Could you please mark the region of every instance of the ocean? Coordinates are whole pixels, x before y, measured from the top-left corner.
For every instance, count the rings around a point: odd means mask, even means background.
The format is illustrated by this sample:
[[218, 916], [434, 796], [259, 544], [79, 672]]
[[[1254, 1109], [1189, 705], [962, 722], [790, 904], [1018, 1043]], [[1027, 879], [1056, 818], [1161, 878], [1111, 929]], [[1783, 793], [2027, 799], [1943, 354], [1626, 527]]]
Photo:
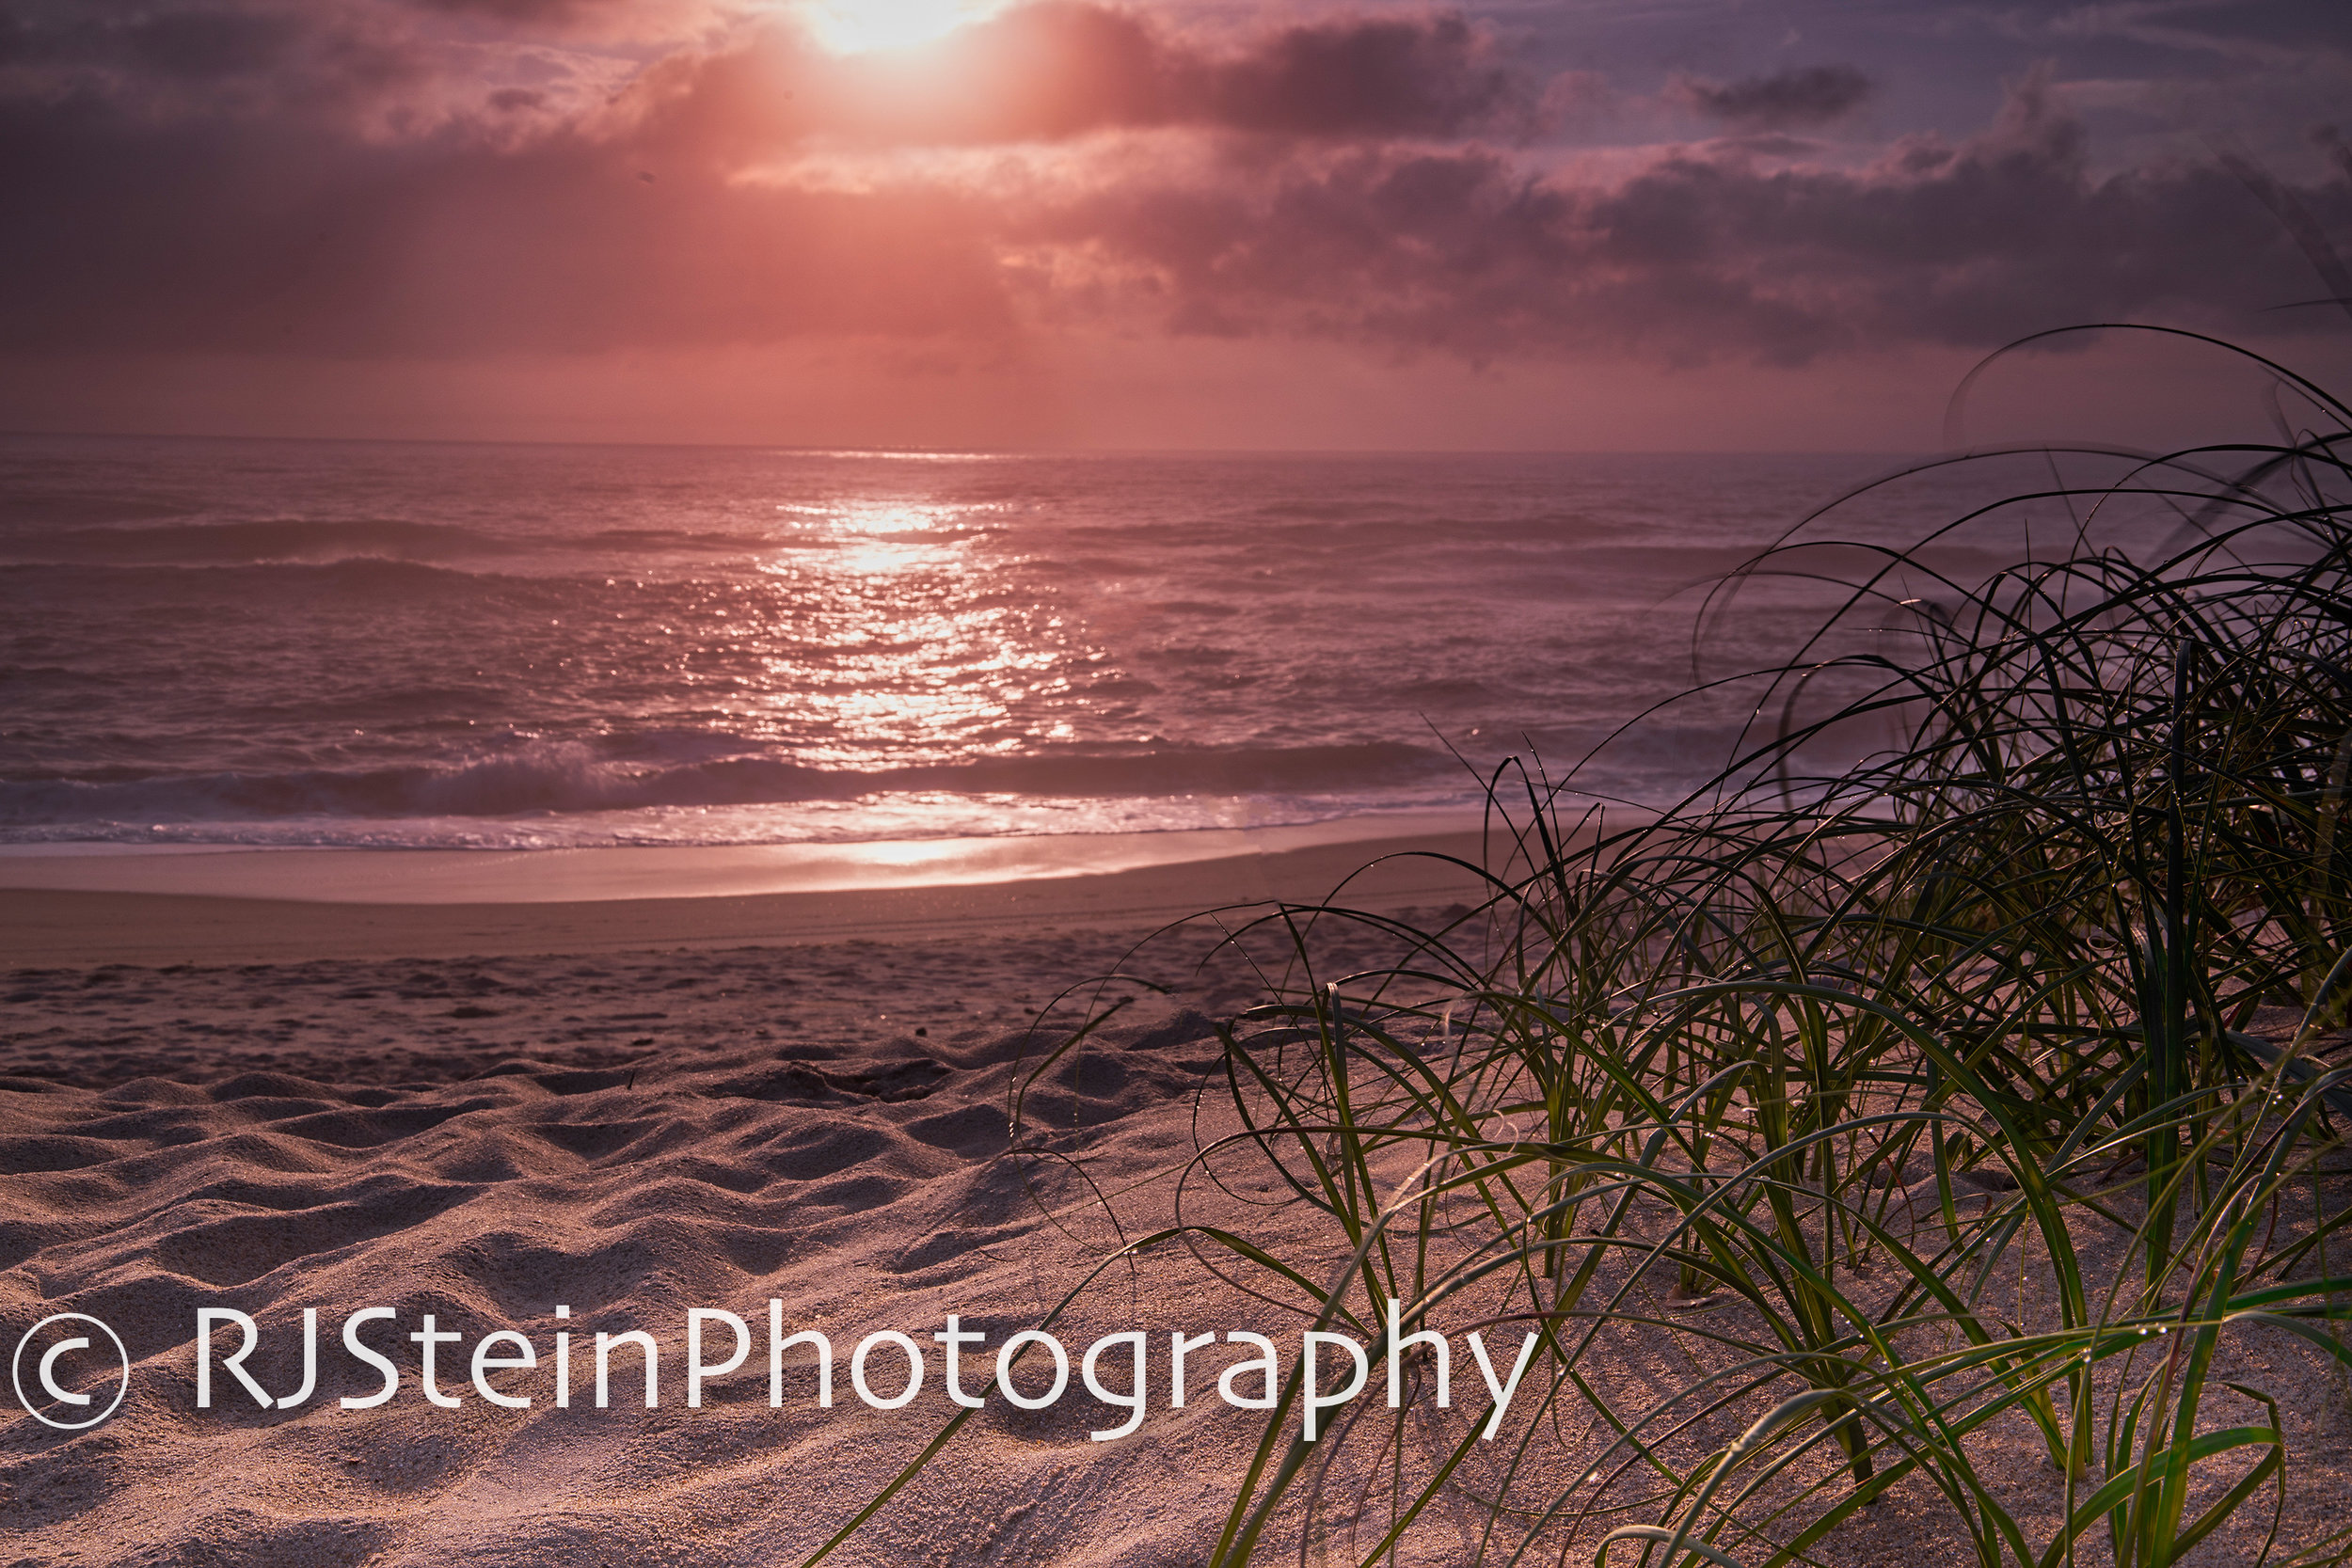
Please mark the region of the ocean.
[[[1756, 699], [1740, 687], [1700, 693], [1619, 729], [1693, 683], [1786, 657], [1829, 600], [1819, 583], [1757, 584], [1697, 635], [1704, 588], [1819, 504], [1888, 466], [1870, 456], [1057, 454], [20, 437], [0, 438], [0, 841], [477, 847], [741, 844], [1264, 826], [1474, 804], [1505, 757], [1600, 799], [1664, 800], [1720, 764]], [[1899, 534], [1934, 520], [1950, 499], [1930, 488], [1872, 514]]]

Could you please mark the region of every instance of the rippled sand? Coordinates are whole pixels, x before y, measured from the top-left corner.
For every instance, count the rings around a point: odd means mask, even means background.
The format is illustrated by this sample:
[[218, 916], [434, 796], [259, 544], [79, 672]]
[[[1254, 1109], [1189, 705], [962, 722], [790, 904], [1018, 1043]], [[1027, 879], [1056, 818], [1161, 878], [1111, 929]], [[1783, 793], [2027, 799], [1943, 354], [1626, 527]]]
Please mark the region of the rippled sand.
[[[12, 1549], [34, 1560], [620, 1562], [787, 1561], [838, 1527], [950, 1414], [935, 1385], [902, 1412], [866, 1410], [842, 1384], [833, 1411], [812, 1409], [798, 1371], [784, 1410], [768, 1407], [764, 1350], [688, 1410], [679, 1358], [689, 1307], [728, 1307], [763, 1330], [770, 1297], [848, 1351], [868, 1330], [893, 1326], [928, 1340], [950, 1310], [998, 1338], [1028, 1323], [1112, 1234], [1099, 1204], [1059, 1170], [1007, 1160], [1009, 1087], [1045, 1037], [1029, 1027], [1057, 984], [1116, 964], [1117, 939], [1062, 936], [980, 945], [815, 948], [436, 963], [364, 961], [239, 969], [18, 971], [9, 980], [0, 1152], [8, 1196], [0, 1231], [0, 1315], [15, 1333], [48, 1310], [88, 1311], [121, 1334], [137, 1367], [119, 1416], [69, 1439], [11, 1410], [0, 1428]], [[1074, 1390], [1034, 1417], [994, 1405], [917, 1488], [853, 1542], [843, 1561], [903, 1561], [990, 1546], [1033, 1561], [1076, 1550], [1141, 1562], [1200, 1536], [1252, 1440], [1246, 1419], [1216, 1404], [1152, 1413], [1146, 1443], [1093, 1444], [1086, 1433], [1124, 1418]], [[410, 1383], [384, 1408], [349, 1412], [335, 1402], [378, 1385], [333, 1338], [352, 1308], [394, 1307], [403, 1337], [431, 1311], [444, 1329], [519, 1328], [547, 1354], [560, 1303], [579, 1334], [645, 1327], [665, 1346], [663, 1406], [643, 1410], [633, 1370], [612, 1409], [550, 1407], [543, 1370], [532, 1411], [493, 1409], [446, 1352], [441, 1382], [467, 1397], [456, 1411], [429, 1406]], [[1199, 982], [1098, 1035], [1025, 1097], [1033, 1144], [1089, 1148], [1096, 1179], [1148, 1176], [1190, 1146], [1189, 1094], [1217, 1052], [1202, 1005], [1234, 1000]], [[213, 1411], [195, 1410], [192, 1327], [199, 1306], [237, 1307], [264, 1327], [249, 1368], [274, 1395], [300, 1384], [299, 1311], [317, 1306], [324, 1326], [318, 1391], [297, 1409], [262, 1412], [222, 1374]], [[1130, 1304], [1122, 1291], [1083, 1315], [1099, 1333]], [[1117, 1326], [1168, 1328], [1166, 1309]]]
[[[1125, 935], [1049, 931], [944, 942], [214, 967], [17, 969], [0, 983], [0, 1327], [8, 1342], [48, 1312], [88, 1312], [119, 1332], [136, 1366], [119, 1415], [72, 1436], [0, 1407], [0, 1560], [12, 1563], [794, 1564], [854, 1515], [948, 1420], [932, 1338], [951, 1311], [994, 1344], [1041, 1320], [1110, 1252], [1175, 1214], [1175, 1170], [1232, 1124], [1221, 1096], [1196, 1094], [1219, 1055], [1213, 1022], [1261, 996], [1259, 975], [1203, 926], [1135, 955]], [[1232, 1350], [1202, 1353], [1185, 1409], [1167, 1408], [1165, 1335], [1240, 1328], [1292, 1338], [1304, 1321], [1279, 1304], [1245, 1299], [1173, 1248], [1101, 1275], [1056, 1328], [1073, 1356], [1100, 1335], [1152, 1332], [1151, 1409], [1136, 1436], [1093, 1442], [1126, 1418], [1079, 1386], [1035, 1414], [993, 1401], [832, 1560], [851, 1564], [1046, 1562], [1120, 1568], [1203, 1562], [1263, 1429], [1210, 1394]], [[2291, 1537], [2346, 1523], [2342, 1401], [2310, 1357], [2272, 1346], [2232, 1374], [2286, 1383], [2298, 1458]], [[195, 1408], [194, 1315], [234, 1307], [262, 1325], [248, 1369], [274, 1397], [300, 1387], [302, 1309], [320, 1310], [319, 1379], [306, 1402], [265, 1411], [219, 1372], [212, 1410]], [[1234, 1227], [1318, 1269], [1330, 1251], [1314, 1217], [1257, 1180], [1187, 1185], [1184, 1218]], [[1964, 1547], [1931, 1497], [1898, 1495], [1827, 1544], [1830, 1561], [1957, 1560]], [[932, 1357], [922, 1395], [893, 1413], [866, 1408], [847, 1384], [850, 1347], [881, 1328], [912, 1335]], [[687, 1407], [683, 1357], [691, 1308], [731, 1310], [754, 1329], [751, 1358]], [[781, 1409], [768, 1402], [768, 1302], [786, 1326], [829, 1333], [839, 1357], [834, 1408], [816, 1408], [804, 1352], [788, 1352]], [[662, 1347], [661, 1405], [644, 1409], [634, 1352], [615, 1354], [612, 1407], [593, 1406], [593, 1335], [648, 1330]], [[479, 1335], [506, 1327], [530, 1337], [543, 1365], [494, 1377], [522, 1411], [477, 1398], [464, 1360]], [[364, 1335], [405, 1369], [400, 1395], [380, 1408], [342, 1409], [380, 1383], [337, 1343], [345, 1315], [370, 1306], [397, 1313]], [[1456, 1499], [1424, 1516], [1400, 1562], [1466, 1561], [1476, 1522]], [[2012, 1507], [2053, 1502], [2058, 1484], [2025, 1434], [1993, 1467]], [[1632, 1337], [1593, 1371], [1636, 1395], [1677, 1375], [1663, 1349]], [[441, 1352], [438, 1382], [459, 1407], [427, 1404], [414, 1380], [424, 1314], [464, 1338]], [[2201, 1547], [2201, 1561], [2252, 1560], [2268, 1511]], [[1457, 1439], [1460, 1413], [1414, 1412], [1413, 1443], [1432, 1453]], [[1132, 1005], [1051, 1063], [1083, 1010], [1125, 996]], [[555, 1331], [573, 1333], [571, 1406], [551, 1404]], [[1063, 989], [1119, 968], [1170, 989], [1089, 988], [1055, 1006]], [[1317, 955], [1334, 974], [1374, 955], [1336, 945]], [[1295, 1513], [1284, 1513], [1274, 1554], [1296, 1557]], [[882, 1351], [873, 1383], [895, 1390], [902, 1363]]]

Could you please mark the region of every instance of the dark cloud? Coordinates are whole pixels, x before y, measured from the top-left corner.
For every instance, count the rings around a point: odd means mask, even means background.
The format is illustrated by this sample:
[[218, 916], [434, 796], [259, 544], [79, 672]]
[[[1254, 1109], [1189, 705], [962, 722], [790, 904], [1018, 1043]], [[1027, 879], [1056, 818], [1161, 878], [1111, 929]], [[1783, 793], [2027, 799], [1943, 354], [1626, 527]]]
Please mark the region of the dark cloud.
[[292, 17], [221, 9], [169, 12], [143, 18], [117, 29], [127, 54], [139, 64], [167, 75], [196, 79], [215, 78], [268, 71], [280, 65], [291, 55], [303, 29]]
[[1207, 67], [1199, 102], [1202, 119], [1247, 128], [1318, 135], [1402, 135], [1442, 136], [1486, 131], [1533, 113], [1534, 87], [1523, 74], [1501, 65], [1485, 37], [1457, 17], [1424, 21], [1343, 22], [1285, 30], [1238, 59]]
[[1786, 70], [1768, 75], [1747, 77], [1723, 84], [1685, 77], [1676, 84], [1677, 96], [1703, 114], [1742, 129], [1773, 130], [1815, 127], [1837, 120], [1859, 107], [1871, 95], [1872, 84], [1865, 74], [1851, 66], [1835, 64]]
[[310, 113], [350, 130], [388, 94], [411, 92], [430, 81], [429, 52], [397, 24], [366, 4], [328, 0], [309, 6], [268, 0], [207, 0], [195, 4], [140, 4], [113, 0], [73, 6], [30, 0], [0, 17], [0, 103], [39, 104], [101, 103], [125, 121], [214, 120], [263, 114]]
[[146, 74], [171, 80], [203, 81], [268, 71], [285, 65], [308, 29], [298, 18], [285, 13], [230, 6], [203, 6], [157, 9], [96, 7], [52, 12], [30, 8], [0, 17], [0, 66], [48, 68], [111, 67], [134, 75]]
[[[1255, 186], [1109, 191], [1047, 220], [1054, 242], [1105, 252], [1152, 278], [1175, 330], [1230, 334], [1280, 332], [1379, 341], [1475, 356], [1626, 349], [1687, 361], [1737, 356], [1796, 364], [1830, 353], [1923, 341], [1981, 347], [2074, 321], [2154, 316], [2247, 330], [2264, 309], [2311, 293], [2309, 266], [2240, 181], [2212, 163], [2095, 177], [2088, 169], [2081, 129], [2035, 80], [2021, 87], [1993, 129], [1961, 145], [1915, 139], [1865, 170], [1760, 170], [1740, 156], [1676, 154], [1607, 186], [1529, 177], [1517, 161], [1488, 150], [1368, 150], [1286, 169]], [[2352, 192], [2341, 183], [2301, 192], [2301, 200], [2337, 226], [2352, 224]]]

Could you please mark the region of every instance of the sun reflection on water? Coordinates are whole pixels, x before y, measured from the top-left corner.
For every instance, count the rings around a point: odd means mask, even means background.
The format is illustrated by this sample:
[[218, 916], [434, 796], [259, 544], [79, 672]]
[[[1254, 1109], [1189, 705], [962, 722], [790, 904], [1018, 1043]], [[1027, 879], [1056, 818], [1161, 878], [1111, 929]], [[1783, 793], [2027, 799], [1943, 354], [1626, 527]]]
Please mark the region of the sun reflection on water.
[[794, 519], [794, 528], [814, 532], [874, 534], [937, 531], [1010, 510], [1000, 504], [945, 504], [877, 499], [852, 499], [823, 504], [779, 503], [775, 510]]
[[749, 640], [761, 645], [751, 721], [763, 721], [803, 740], [796, 754], [804, 765], [830, 768], [942, 764], [1021, 752], [1073, 728], [1047, 711], [1074, 691], [1067, 670], [1101, 657], [1077, 640], [1032, 585], [1018, 584], [1021, 558], [1002, 547], [1001, 504], [939, 504], [895, 498], [844, 498], [820, 505], [780, 503], [791, 533], [758, 566], [771, 615]]

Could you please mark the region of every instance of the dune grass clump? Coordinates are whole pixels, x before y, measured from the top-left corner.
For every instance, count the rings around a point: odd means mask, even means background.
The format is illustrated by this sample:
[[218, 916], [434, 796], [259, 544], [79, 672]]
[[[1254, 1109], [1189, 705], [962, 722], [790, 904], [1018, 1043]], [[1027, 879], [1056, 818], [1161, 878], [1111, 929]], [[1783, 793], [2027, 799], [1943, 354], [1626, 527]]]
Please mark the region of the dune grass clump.
[[[1180, 1248], [1312, 1327], [1352, 1334], [1380, 1361], [1391, 1300], [1406, 1329], [1535, 1331], [1536, 1358], [1491, 1440], [1473, 1379], [1438, 1413], [1424, 1362], [1407, 1367], [1402, 1408], [1368, 1397], [1311, 1443], [1300, 1436], [1298, 1378], [1286, 1384], [1207, 1560], [1704, 1564], [1883, 1560], [1920, 1528], [1984, 1565], [2346, 1560], [2352, 1533], [2291, 1528], [2290, 1413], [2321, 1367], [2352, 1368], [2352, 1163], [2343, 1146], [2352, 1085], [2342, 1024], [2352, 984], [2352, 833], [2340, 829], [2352, 755], [2352, 409], [2278, 369], [2321, 433], [2126, 461], [2111, 451], [2049, 455], [2051, 481], [1900, 546], [1812, 523], [1721, 585], [1708, 615], [1784, 574], [1836, 589], [1813, 640], [1750, 687], [1757, 720], [1721, 772], [1665, 810], [1604, 806], [1521, 761], [1488, 781], [1496, 833], [1483, 906], [1431, 928], [1332, 903], [1277, 911], [1253, 930], [1295, 941], [1294, 976], [1225, 1028], [1216, 1097], [1240, 1131], [1208, 1143], [1183, 1177], [1188, 1204], [1270, 1183], [1292, 1199], [1271, 1241], [1187, 1216], [1130, 1250]], [[1395, 961], [1345, 974], [1317, 971], [1315, 935], [1337, 922], [1391, 942]], [[1965, 567], [2015, 519], [2041, 531], [1999, 570]], [[2057, 477], [2095, 461], [2096, 484]]]
[[[2229, 1341], [2282, 1336], [2352, 1365], [2336, 1324], [2352, 1310], [2339, 1137], [2352, 1070], [2330, 1060], [2352, 976], [2352, 847], [2338, 831], [2352, 752], [2352, 549], [2344, 406], [2293, 380], [2333, 434], [2154, 457], [2082, 490], [2058, 483], [1954, 522], [1955, 531], [2029, 507], [2072, 518], [2067, 547], [1970, 581], [1934, 563], [1934, 537], [1902, 547], [1848, 541], [1841, 599], [1797, 660], [1763, 678], [1757, 711], [1779, 721], [1681, 805], [1622, 825], [1515, 766], [1490, 793], [1523, 874], [1490, 877], [1486, 907], [1438, 932], [1390, 927], [1410, 955], [1391, 969], [1309, 982], [1227, 1032], [1229, 1088], [1257, 1150], [1347, 1243], [1350, 1267], [1303, 1310], [1378, 1342], [1383, 1302], [1400, 1299], [1408, 1327], [1516, 1321], [1539, 1329], [1547, 1396], [1500, 1456], [1421, 1442], [1409, 1404], [1310, 1447], [1275, 1421], [1212, 1560], [1249, 1561], [1285, 1504], [1307, 1535], [1344, 1532], [1357, 1561], [1380, 1561], [1441, 1497], [1473, 1500], [1479, 1560], [1803, 1561], [1899, 1485], [1946, 1510], [1981, 1563], [2178, 1562], [2247, 1510], [2283, 1502], [2288, 1444], [2276, 1392], [2219, 1376]], [[2063, 1501], [2028, 1519], [1985, 1465], [2022, 1440], [2042, 1451]], [[1291, 1494], [1363, 1446], [1352, 1510], [1318, 1518]], [[1756, 560], [1723, 591], [1782, 569], [1818, 577], [1821, 545], [1789, 541]], [[2097, 543], [2101, 512], [2130, 515], [2134, 537]], [[1677, 1379], [1624, 1377], [1631, 1347]], [[2313, 1560], [2343, 1557], [2343, 1538], [2296, 1544]], [[1278, 919], [1376, 921], [1333, 907]], [[1841, 693], [1810, 714], [1806, 689]]]

